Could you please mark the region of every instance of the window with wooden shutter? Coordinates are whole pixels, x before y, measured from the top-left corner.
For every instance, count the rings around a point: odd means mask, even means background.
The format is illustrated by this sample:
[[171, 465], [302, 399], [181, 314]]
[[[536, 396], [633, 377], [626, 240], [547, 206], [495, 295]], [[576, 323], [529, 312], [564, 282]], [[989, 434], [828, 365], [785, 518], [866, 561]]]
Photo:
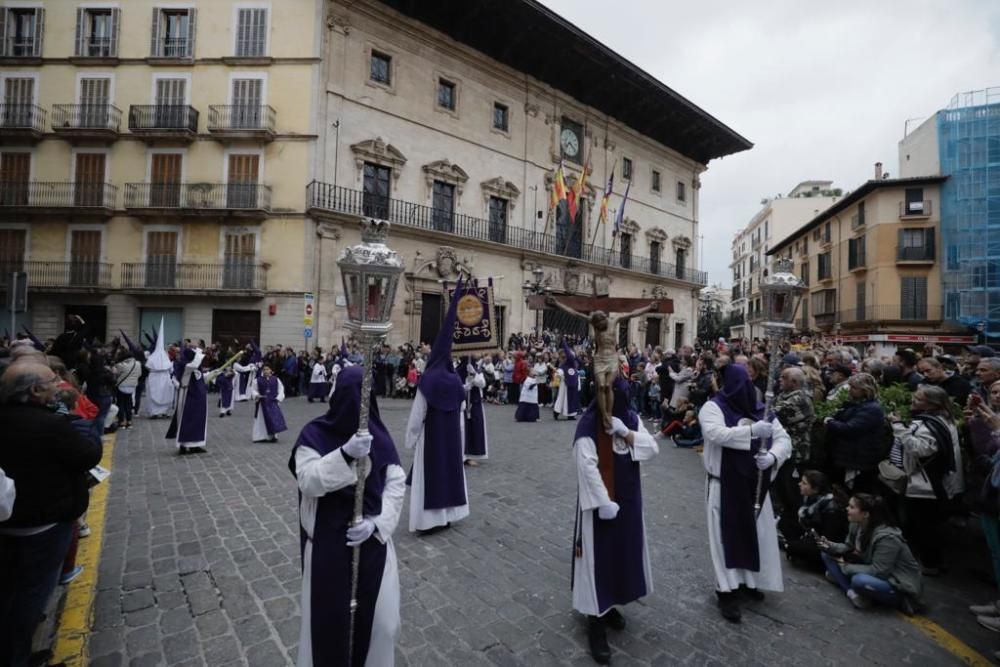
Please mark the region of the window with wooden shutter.
[[157, 128], [184, 128], [188, 126], [188, 110], [186, 104], [186, 79], [178, 78], [162, 78], [156, 80], [155, 117], [154, 121]]
[[267, 21], [267, 10], [263, 8], [244, 8], [238, 10], [236, 42], [236, 57], [258, 57], [266, 55]]
[[178, 233], [174, 231], [149, 231], [146, 236], [146, 258], [145, 287], [175, 288], [177, 262], [177, 251]]
[[226, 233], [225, 240], [225, 257], [223, 281], [223, 287], [229, 289], [253, 289], [255, 279], [256, 243], [256, 235], [249, 232], [235, 231]]
[[233, 79], [232, 84], [232, 109], [231, 120], [233, 129], [263, 129], [263, 79], [254, 79]]
[[863, 321], [870, 318], [866, 318], [866, 282], [861, 282], [856, 284], [856, 321]]
[[116, 8], [79, 8], [77, 12], [75, 49], [76, 57], [117, 57], [118, 29], [120, 18], [120, 10]]
[[194, 54], [194, 47], [196, 35], [196, 20], [197, 10], [193, 8], [185, 8], [181, 9], [153, 7], [151, 56], [155, 57], [176, 58], [192, 58]]
[[0, 49], [0, 55], [11, 57], [41, 57], [43, 44], [45, 10], [41, 8], [0, 7], [0, 14], [3, 18], [0, 34], [3, 38], [3, 43]]
[[227, 207], [237, 209], [258, 208], [258, 183], [260, 160], [260, 156], [256, 154], [235, 154], [229, 156], [227, 190]]
[[104, 187], [106, 163], [106, 155], [102, 153], [77, 153], [76, 158], [74, 186], [74, 205], [79, 206], [104, 206]]
[[17, 271], [23, 271], [26, 251], [26, 231], [22, 229], [0, 229], [0, 274], [6, 274]]
[[911, 277], [903, 276], [901, 280], [901, 295], [900, 318], [904, 320], [922, 320], [927, 319], [927, 276]]
[[70, 284], [80, 286], [90, 286], [97, 285], [100, 274], [101, 246], [101, 230], [73, 230], [71, 235], [70, 264]]
[[158, 153], [151, 156], [149, 207], [156, 207], [174, 208], [180, 206], [182, 163], [183, 155], [176, 153]]
[[31, 154], [27, 152], [6, 152], [0, 154], [0, 204], [8, 206], [23, 206], [28, 204], [31, 161]]
[[79, 119], [79, 127], [90, 128], [106, 128], [110, 126], [110, 78], [84, 78], [80, 80]]

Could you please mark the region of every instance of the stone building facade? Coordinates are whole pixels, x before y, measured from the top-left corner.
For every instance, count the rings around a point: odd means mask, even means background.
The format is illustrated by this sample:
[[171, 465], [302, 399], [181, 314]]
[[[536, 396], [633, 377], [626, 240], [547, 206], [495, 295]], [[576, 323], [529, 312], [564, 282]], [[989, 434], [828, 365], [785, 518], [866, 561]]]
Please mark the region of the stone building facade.
[[[343, 246], [358, 242], [357, 220], [362, 216], [382, 217], [393, 223], [389, 244], [403, 254], [407, 267], [394, 312], [394, 342], [428, 340], [440, 321], [442, 281], [453, 281], [461, 274], [493, 279], [503, 332], [528, 331], [537, 324], [559, 326], [551, 314], [540, 316], [525, 305], [526, 282], [532, 291], [671, 299], [674, 311], [636, 320], [622, 336], [632, 341], [674, 345], [690, 342], [695, 334], [699, 291], [707, 281], [696, 265], [700, 176], [710, 159], [750, 147], [750, 143], [660, 83], [535, 3], [423, 3], [366, 1], [329, 4], [324, 64], [326, 100], [318, 125], [323, 128], [316, 181], [308, 188], [306, 205], [315, 226], [314, 263], [318, 344], [328, 345], [343, 336], [346, 311], [334, 261]], [[571, 188], [589, 163], [591, 174], [581, 194], [582, 228], [559, 228], [548, 212], [553, 174], [561, 161]], [[608, 224], [598, 225], [600, 200], [613, 170]], [[612, 234], [616, 210], [625, 205], [620, 235]], [[562, 67], [571, 48], [585, 56]]]

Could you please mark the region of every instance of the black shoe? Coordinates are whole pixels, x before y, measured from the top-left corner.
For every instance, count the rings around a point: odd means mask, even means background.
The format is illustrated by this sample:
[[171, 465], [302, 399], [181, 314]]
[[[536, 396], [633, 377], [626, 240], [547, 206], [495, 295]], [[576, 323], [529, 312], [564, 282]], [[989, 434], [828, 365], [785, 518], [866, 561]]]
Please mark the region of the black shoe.
[[624, 630], [626, 626], [626, 620], [623, 614], [618, 610], [612, 607], [602, 618], [605, 624], [612, 629], [618, 631]]
[[722, 617], [728, 621], [735, 623], [739, 623], [742, 619], [736, 592], [720, 592], [716, 591], [717, 601]]
[[611, 650], [607, 640], [606, 632], [604, 624], [600, 618], [593, 616], [588, 616], [588, 640], [590, 652], [595, 661], [600, 664], [606, 664], [610, 662], [611, 654]]
[[741, 585], [740, 588], [740, 592], [747, 598], [755, 602], [762, 602], [765, 598], [765, 594], [755, 588], [752, 588]]
[[278, 442], [278, 439], [276, 437], [272, 437], [266, 442], [274, 443]]
[[449, 521], [448, 523], [439, 526], [435, 526], [431, 528], [422, 530], [416, 530], [417, 536], [428, 536], [444, 530], [450, 528], [451, 525]]

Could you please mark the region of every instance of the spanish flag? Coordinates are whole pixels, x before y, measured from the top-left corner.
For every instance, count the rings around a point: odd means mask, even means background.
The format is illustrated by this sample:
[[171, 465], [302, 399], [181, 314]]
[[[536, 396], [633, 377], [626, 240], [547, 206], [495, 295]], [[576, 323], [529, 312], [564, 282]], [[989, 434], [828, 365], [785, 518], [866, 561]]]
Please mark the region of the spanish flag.
[[614, 164], [610, 173], [605, 191], [601, 199], [599, 213], [599, 224], [606, 224], [608, 215], [609, 200], [612, 193], [615, 167]]
[[558, 206], [560, 202], [567, 199], [567, 190], [564, 179], [562, 162], [561, 161], [553, 177], [552, 198], [552, 207], [554, 208]]
[[578, 206], [586, 181], [588, 175], [590, 171], [589, 157], [581, 174], [567, 196], [568, 204], [568, 208], [571, 224], [575, 224], [578, 211]]

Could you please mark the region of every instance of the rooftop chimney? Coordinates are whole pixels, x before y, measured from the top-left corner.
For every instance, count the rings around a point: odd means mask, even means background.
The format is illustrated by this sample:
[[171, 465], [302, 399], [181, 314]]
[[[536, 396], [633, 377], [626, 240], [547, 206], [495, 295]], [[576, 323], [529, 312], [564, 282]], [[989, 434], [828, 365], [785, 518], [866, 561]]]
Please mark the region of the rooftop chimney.
[[883, 166], [881, 162], [875, 162], [875, 180], [881, 180], [883, 176], [882, 168]]

